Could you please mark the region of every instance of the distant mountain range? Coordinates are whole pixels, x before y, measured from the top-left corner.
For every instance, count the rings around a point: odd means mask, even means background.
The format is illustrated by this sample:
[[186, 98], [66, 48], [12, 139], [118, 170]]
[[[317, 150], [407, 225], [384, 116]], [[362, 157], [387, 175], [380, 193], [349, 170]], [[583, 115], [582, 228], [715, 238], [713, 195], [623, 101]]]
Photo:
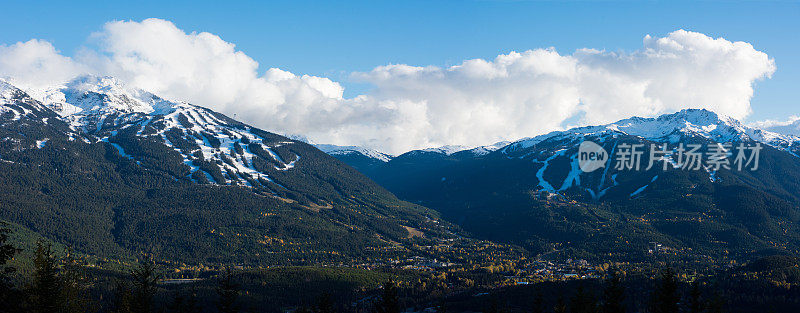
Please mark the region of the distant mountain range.
[[357, 171], [308, 144], [252, 127], [210, 110], [186, 103], [169, 101], [145, 91], [129, 87], [110, 77], [83, 76], [62, 85], [44, 89], [24, 91], [0, 80], [0, 219], [27, 228], [48, 238], [74, 247], [79, 251], [100, 256], [132, 256], [146, 252], [163, 259], [194, 263], [231, 262], [246, 264], [302, 264], [387, 258], [404, 253], [404, 243], [412, 234], [432, 238], [452, 236], [449, 224], [438, 221], [438, 213], [420, 206], [404, 202]]
[[796, 117], [792, 117], [790, 121], [782, 123], [772, 123], [769, 125], [765, 125], [764, 129], [770, 131], [778, 133], [787, 135], [800, 136], [800, 118]]
[[[574, 128], [521, 140], [481, 153], [470, 150], [420, 150], [408, 152], [387, 161], [374, 162], [354, 148], [349, 154], [332, 154], [364, 173], [403, 199], [433, 208], [479, 237], [516, 243], [538, 252], [564, 251], [604, 259], [614, 256], [621, 260], [637, 257], [648, 258], [648, 246], [655, 241], [688, 257], [721, 260], [749, 258], [759, 254], [784, 253], [796, 254], [800, 248], [800, 160], [800, 138], [745, 126], [741, 122], [704, 110], [685, 110], [655, 118], [630, 118], [606, 125]], [[696, 169], [683, 169], [678, 166], [678, 147], [697, 144], [703, 147], [696, 152], [708, 158], [719, 143], [729, 143], [727, 158], [733, 169], [704, 166]], [[579, 167], [579, 145], [585, 141], [593, 141], [610, 153], [605, 167], [593, 172], [582, 172]], [[639, 144], [643, 149], [641, 170], [616, 169], [614, 163], [620, 148]], [[739, 171], [733, 164], [740, 144], [754, 147], [761, 144], [759, 169]], [[660, 147], [667, 143], [669, 153], [665, 156], [666, 170], [660, 165], [645, 170], [650, 160], [650, 144]]]

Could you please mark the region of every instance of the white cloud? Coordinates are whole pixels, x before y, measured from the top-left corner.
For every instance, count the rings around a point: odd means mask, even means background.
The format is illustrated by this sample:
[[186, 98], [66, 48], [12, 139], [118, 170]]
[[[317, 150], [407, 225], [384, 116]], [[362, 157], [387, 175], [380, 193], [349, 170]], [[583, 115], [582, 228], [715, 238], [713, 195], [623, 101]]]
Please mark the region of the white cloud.
[[759, 121], [752, 123], [752, 126], [774, 132], [789, 135], [800, 136], [800, 116], [790, 116], [787, 120], [783, 121], [777, 120], [767, 120]]
[[[48, 42], [36, 41], [0, 47], [0, 75], [20, 76], [31, 82], [44, 82], [62, 79], [68, 74], [88, 68], [93, 72], [112, 76], [165, 97], [187, 101], [214, 109], [264, 129], [291, 134], [302, 134], [316, 142], [366, 146], [393, 153], [445, 144], [480, 145], [502, 140], [514, 140], [561, 128], [566, 124], [593, 124], [610, 122], [633, 115], [651, 116], [687, 108], [705, 108], [737, 118], [745, 118], [749, 113], [754, 81], [769, 77], [775, 70], [774, 60], [745, 42], [733, 42], [679, 29], [663, 38], [644, 37], [643, 48], [632, 52], [611, 52], [583, 49], [570, 54], [560, 54], [554, 49], [538, 49], [499, 55], [494, 60], [472, 59], [451, 67], [396, 65], [379, 66], [366, 73], [354, 73], [352, 78], [375, 85], [368, 94], [348, 99], [343, 97], [343, 86], [326, 78], [295, 74], [272, 67], [260, 76], [258, 63], [219, 37], [209, 33], [186, 33], [167, 20], [149, 19], [141, 22], [125, 21], [111, 22], [93, 36], [101, 48], [76, 56], [76, 61], [60, 55]], [[17, 62], [22, 48], [37, 48], [38, 61]]]
[[594, 124], [611, 122], [634, 115], [649, 116], [676, 111], [685, 108], [705, 108], [740, 119], [749, 115], [754, 81], [768, 77], [775, 71], [774, 61], [748, 44], [711, 38], [702, 34], [679, 30], [659, 39], [645, 36], [643, 49], [629, 53], [619, 53], [582, 49], [570, 55], [561, 55], [553, 49], [539, 49], [501, 55], [490, 61], [479, 59], [465, 61], [461, 64], [447, 68], [394, 65], [378, 67], [368, 73], [355, 74], [357, 78], [374, 84], [378, 87], [371, 95], [380, 99], [401, 99], [426, 104], [428, 114], [425, 125], [432, 125], [426, 137], [429, 143], [474, 145], [529, 136], [560, 128], [571, 118], [579, 118], [578, 124]]
[[49, 42], [36, 39], [32, 39], [26, 42], [21, 42], [11, 45], [0, 45], [0, 77], [19, 85], [31, 87], [43, 87], [64, 81], [87, 71], [86, 67], [74, 62], [71, 58], [61, 55]]

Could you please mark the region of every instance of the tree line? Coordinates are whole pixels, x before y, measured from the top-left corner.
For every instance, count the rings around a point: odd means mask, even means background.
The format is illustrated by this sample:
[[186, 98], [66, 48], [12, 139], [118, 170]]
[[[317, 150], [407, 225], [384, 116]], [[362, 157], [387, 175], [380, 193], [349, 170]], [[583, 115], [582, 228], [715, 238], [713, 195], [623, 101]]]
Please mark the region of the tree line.
[[[96, 299], [90, 291], [94, 283], [88, 276], [86, 268], [70, 249], [60, 257], [54, 252], [51, 244], [41, 240], [37, 241], [33, 260], [33, 267], [27, 281], [21, 283], [14, 280], [17, 269], [9, 263], [22, 251], [9, 242], [10, 230], [0, 226], [0, 313], [22, 312], [47, 313], [109, 312], [114, 313], [140, 313], [173, 312], [177, 313], [206, 312], [235, 313], [243, 311], [240, 299], [242, 289], [235, 272], [231, 267], [225, 267], [216, 277], [214, 284], [214, 299], [200, 299], [196, 288], [192, 287], [187, 290], [175, 289], [167, 301], [157, 301], [159, 285], [164, 282], [165, 277], [154, 261], [145, 256], [135, 268], [130, 270], [122, 277], [117, 278], [111, 291], [111, 299]], [[370, 304], [369, 312], [390, 313], [400, 312], [397, 284], [388, 280], [383, 286], [384, 293]], [[316, 305], [297, 308], [295, 312], [340, 312], [341, 308], [331, 299], [330, 295], [322, 295]]]

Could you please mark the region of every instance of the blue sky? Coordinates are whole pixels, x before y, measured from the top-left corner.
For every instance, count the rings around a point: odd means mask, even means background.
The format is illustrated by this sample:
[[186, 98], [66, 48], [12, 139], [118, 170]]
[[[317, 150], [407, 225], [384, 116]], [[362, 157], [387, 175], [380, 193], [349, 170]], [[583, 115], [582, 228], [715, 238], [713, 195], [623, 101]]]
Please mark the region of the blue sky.
[[747, 42], [774, 59], [777, 69], [770, 79], [758, 81], [752, 101], [753, 113], [746, 120], [783, 119], [791, 115], [800, 115], [796, 92], [800, 76], [800, 1], [709, 1], [699, 2], [665, 1], [357, 1], [332, 2], [298, 1], [261, 1], [226, 3], [215, 1], [138, 1], [134, 2], [100, 1], [49, 2], [45, 1], [5, 1], [2, 6], [5, 11], [0, 19], [0, 44], [8, 45], [33, 38], [49, 41], [64, 55], [73, 56], [79, 48], [95, 45], [90, 35], [103, 29], [105, 23], [116, 20], [141, 20], [152, 17], [170, 21], [186, 32], [210, 32], [231, 43], [260, 64], [259, 73], [275, 67], [295, 73], [327, 77], [344, 85], [346, 98], [367, 92], [372, 86], [351, 80], [351, 73], [371, 70], [377, 66], [389, 64], [431, 65], [446, 67], [476, 58], [491, 60], [500, 54], [531, 49], [553, 47], [562, 55], [568, 55], [580, 48], [591, 48], [609, 51], [633, 51], [641, 48], [644, 35], [663, 37], [676, 30], [683, 29], [729, 40]]
[[700, 3], [676, 1], [566, 1], [330, 1], [260, 1], [229, 3], [214, 1], [74, 1], [49, 3], [45, 1], [6, 1], [3, 6], [6, 13], [0, 21], [0, 42], [8, 44], [33, 38], [46, 39], [67, 55], [87, 42], [88, 34], [99, 30], [107, 21], [157, 17], [172, 21], [185, 31], [207, 31], [218, 35], [259, 62], [262, 68], [277, 67], [294, 72], [330, 77], [344, 84], [348, 95], [360, 92], [365, 86], [348, 83], [347, 74], [353, 71], [366, 71], [375, 66], [391, 63], [423, 65], [452, 65], [471, 58], [491, 58], [502, 53], [552, 46], [564, 54], [583, 47], [611, 50], [633, 50], [640, 47], [643, 35], [661, 36], [677, 29], [685, 29], [731, 40], [748, 42], [775, 59], [778, 69], [770, 80], [759, 82], [753, 102], [754, 113], [750, 119], [779, 118], [800, 112], [796, 92], [800, 76], [800, 3], [793, 1], [760, 2], [756, 1], [709, 1]]

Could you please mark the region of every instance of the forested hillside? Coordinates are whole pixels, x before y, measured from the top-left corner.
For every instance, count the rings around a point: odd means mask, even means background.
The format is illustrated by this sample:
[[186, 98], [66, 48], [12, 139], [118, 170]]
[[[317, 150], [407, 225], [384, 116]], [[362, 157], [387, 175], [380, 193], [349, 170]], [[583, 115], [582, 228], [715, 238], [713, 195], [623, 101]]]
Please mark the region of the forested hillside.
[[[723, 264], [732, 260], [741, 261], [772, 254], [796, 254], [800, 248], [800, 196], [800, 158], [796, 157], [798, 139], [750, 128], [703, 110], [689, 110], [652, 119], [634, 118], [603, 126], [577, 128], [522, 140], [490, 153], [412, 151], [376, 165], [365, 166], [363, 162], [352, 162], [354, 166], [403, 199], [433, 208], [477, 237], [523, 245], [533, 252], [605, 260], [654, 260], [665, 254], [693, 260], [711, 261]], [[697, 169], [676, 167], [679, 145], [700, 144], [700, 156], [707, 157], [711, 152], [709, 148], [719, 143], [729, 143], [728, 169], [703, 166]], [[599, 143], [609, 154], [606, 165], [590, 174], [579, 170], [578, 147], [584, 140]], [[642, 151], [639, 170], [616, 169], [616, 154], [623, 145], [641, 145]], [[749, 146], [761, 145], [758, 170], [752, 170], [753, 163], [739, 171], [734, 163], [740, 143]], [[667, 161], [654, 160], [655, 166], [649, 169], [651, 144], [657, 146], [668, 145]], [[347, 159], [336, 155], [344, 161], [359, 160], [351, 156]]]
[[405, 253], [401, 243], [409, 236], [408, 228], [418, 230], [432, 238], [449, 234], [447, 223], [435, 223], [438, 214], [423, 207], [403, 202], [355, 170], [309, 145], [244, 125], [220, 114], [186, 104], [176, 104], [169, 110], [146, 113], [121, 109], [112, 105], [137, 101], [136, 95], [117, 94], [69, 90], [74, 97], [91, 103], [81, 114], [63, 115], [50, 109], [54, 104], [43, 104], [10, 85], [2, 83], [0, 117], [0, 219], [18, 224], [57, 242], [71, 246], [78, 251], [104, 257], [122, 257], [148, 253], [159, 258], [191, 263], [302, 264], [329, 262], [352, 262]]

